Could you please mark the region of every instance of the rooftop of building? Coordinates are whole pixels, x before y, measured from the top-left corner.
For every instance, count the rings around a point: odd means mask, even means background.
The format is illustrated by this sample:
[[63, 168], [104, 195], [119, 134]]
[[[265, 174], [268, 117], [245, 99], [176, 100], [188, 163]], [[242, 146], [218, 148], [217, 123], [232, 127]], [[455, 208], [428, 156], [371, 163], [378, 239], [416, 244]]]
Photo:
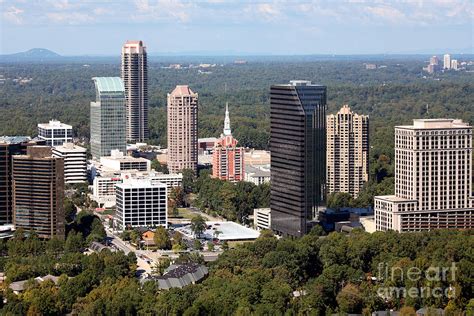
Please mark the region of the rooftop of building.
[[177, 85], [173, 91], [171, 92], [170, 96], [197, 96], [197, 94], [195, 93], [190, 89], [188, 85]]
[[383, 196], [375, 196], [374, 198], [385, 201], [397, 203], [410, 202], [417, 202], [417, 200], [407, 199], [393, 195], [387, 195]]
[[61, 122], [57, 120], [50, 120], [49, 123], [42, 123], [38, 124], [39, 129], [40, 128], [47, 129], [72, 129], [72, 126]]
[[[206, 222], [207, 227], [205, 231], [201, 234], [201, 238], [209, 239], [213, 239], [215, 231], [219, 231], [218, 239], [223, 241], [226, 240], [231, 241], [236, 240], [253, 240], [259, 237], [260, 233], [257, 231], [234, 222]], [[190, 226], [186, 226], [176, 229], [188, 237], [193, 237], [193, 233], [191, 231]]]
[[266, 164], [262, 165], [253, 165], [245, 164], [244, 169], [245, 167], [245, 173], [247, 174], [251, 174], [254, 176], [269, 177], [271, 173], [270, 170], [270, 165]]
[[346, 105], [343, 105], [337, 113], [338, 114], [330, 114], [327, 116], [332, 118], [336, 117], [338, 115], [342, 115], [346, 114], [348, 115], [352, 115], [356, 117], [368, 117], [368, 115], [361, 115], [352, 111], [349, 105], [345, 104]]
[[205, 138], [200, 138], [198, 139], [198, 143], [212, 143], [210, 142], [214, 143], [218, 140], [217, 139], [216, 137], [209, 137]]
[[127, 40], [124, 45], [124, 46], [131, 45], [136, 45], [143, 46], [143, 41], [139, 40]]
[[118, 150], [112, 150], [110, 156], [105, 156], [100, 158], [101, 163], [104, 162], [111, 161], [130, 162], [149, 162], [149, 160], [145, 158], [138, 157], [138, 158], [126, 155], [122, 152]]
[[258, 208], [253, 210], [255, 211], [253, 212], [256, 212], [269, 215], [270, 213], [271, 215], [271, 209], [269, 208]]
[[127, 176], [131, 178], [135, 177], [136, 178], [144, 177], [155, 178], [178, 178], [182, 179], [183, 177], [182, 173], [170, 174], [154, 171], [139, 171], [133, 170], [135, 171], [127, 172], [123, 172], [121, 173], [122, 177], [126, 177]]
[[87, 149], [83, 147], [76, 145], [73, 143], [64, 143], [63, 145], [57, 146], [54, 147], [55, 150], [63, 152], [75, 152], [80, 153], [87, 152]]
[[28, 146], [27, 149], [27, 154], [25, 155], [14, 155], [13, 158], [16, 159], [58, 159], [60, 158], [53, 157], [52, 154], [52, 148], [49, 146], [39, 145], [35, 145], [33, 146]]
[[290, 82], [286, 84], [277, 84], [273, 86], [304, 86], [319, 87], [323, 87], [323, 85], [317, 84], [312, 83], [310, 80], [290, 80]]
[[151, 179], [143, 178], [124, 178], [122, 183], [120, 183], [116, 184], [116, 186], [123, 189], [144, 188], [167, 188], [166, 184], [164, 184], [160, 182], [152, 182]]
[[[19, 292], [24, 291], [27, 284], [29, 280], [22, 280], [20, 281], [12, 282], [9, 286], [10, 289], [16, 292]], [[45, 281], [50, 280], [54, 283], [57, 284], [59, 280], [59, 277], [48, 274], [42, 277], [36, 277], [34, 280], [35, 283], [41, 283]]]
[[97, 89], [99, 93], [104, 92], [124, 92], [124, 87], [122, 79], [119, 77], [93, 77], [92, 79], [95, 83]]
[[270, 164], [271, 159], [271, 155], [270, 151], [261, 150], [257, 150], [251, 149], [250, 151], [246, 151], [244, 152], [244, 156], [245, 164], [252, 165], [261, 165]]
[[408, 125], [396, 126], [396, 128], [411, 129], [438, 129], [461, 128], [473, 128], [469, 124], [459, 119], [451, 119], [440, 118], [436, 119], [413, 119], [413, 125]]
[[16, 144], [23, 143], [31, 141], [31, 137], [27, 136], [0, 136], [0, 143], [12, 144]]
[[188, 285], [195, 283], [203, 279], [208, 273], [208, 267], [194, 263], [187, 263], [189, 264], [176, 265], [172, 265], [166, 269], [164, 275], [156, 277], [152, 277], [143, 279], [143, 283], [144, 282], [152, 280], [157, 282], [160, 289], [181, 288]]

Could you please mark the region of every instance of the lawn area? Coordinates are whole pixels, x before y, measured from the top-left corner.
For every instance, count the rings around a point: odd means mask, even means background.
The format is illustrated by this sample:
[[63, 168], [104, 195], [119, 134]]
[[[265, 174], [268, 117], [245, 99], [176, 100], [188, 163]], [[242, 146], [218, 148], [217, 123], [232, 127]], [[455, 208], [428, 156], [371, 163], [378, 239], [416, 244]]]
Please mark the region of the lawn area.
[[100, 213], [100, 214], [105, 215], [115, 215], [115, 210], [111, 209], [107, 209], [101, 212]]
[[[180, 218], [187, 219], [191, 219], [194, 217], [198, 215], [190, 210], [185, 208], [178, 208], [178, 216], [174, 217], [173, 215], [173, 218]], [[208, 217], [204, 215], [203, 216], [207, 221], [208, 219]]]

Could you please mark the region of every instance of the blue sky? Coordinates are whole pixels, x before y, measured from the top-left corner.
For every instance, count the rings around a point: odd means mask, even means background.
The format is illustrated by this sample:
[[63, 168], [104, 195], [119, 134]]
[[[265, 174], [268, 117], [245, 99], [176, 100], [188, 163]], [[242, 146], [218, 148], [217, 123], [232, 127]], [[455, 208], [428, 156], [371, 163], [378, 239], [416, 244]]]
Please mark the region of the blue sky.
[[27, 50], [34, 47], [47, 48], [64, 55], [119, 55], [121, 46], [128, 39], [140, 39], [145, 41], [149, 52], [169, 52], [178, 53], [197, 52], [267, 54], [356, 54], [379, 53], [441, 53], [448, 50], [453, 53], [461, 51], [473, 53], [474, 2], [470, 0], [374, 0], [257, 1], [205, 0], [198, 1], [152, 0], [121, 1], [117, 0], [87, 0], [83, 1], [61, 0], [0, 0], [1, 11], [0, 37], [0, 53], [4, 54]]

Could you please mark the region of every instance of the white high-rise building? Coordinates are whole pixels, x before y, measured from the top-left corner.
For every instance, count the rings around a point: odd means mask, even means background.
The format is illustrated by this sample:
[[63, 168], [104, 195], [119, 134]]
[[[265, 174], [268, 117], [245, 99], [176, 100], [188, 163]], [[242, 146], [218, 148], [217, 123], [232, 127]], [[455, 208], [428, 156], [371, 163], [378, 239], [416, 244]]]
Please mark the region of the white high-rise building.
[[454, 59], [452, 59], [451, 62], [451, 69], [456, 70], [458, 70], [458, 60]]
[[154, 183], [148, 179], [127, 179], [122, 183], [116, 184], [115, 188], [116, 192], [116, 208], [115, 219], [118, 229], [122, 230], [128, 227], [150, 227], [163, 226], [167, 228], [167, 187], [165, 184], [156, 182]]
[[449, 54], [445, 54], [444, 57], [444, 63], [443, 68], [446, 69], [451, 69], [451, 56]]
[[73, 184], [74, 183], [81, 183], [87, 181], [87, 152], [86, 148], [81, 147], [73, 144], [74, 143], [64, 143], [63, 145], [54, 147], [53, 146], [52, 153], [54, 157], [64, 158], [64, 177], [65, 183]]
[[463, 229], [474, 228], [474, 199], [472, 195], [472, 126], [459, 120], [447, 119], [420, 119], [414, 121], [413, 125], [395, 127], [395, 195], [375, 196], [375, 217], [377, 230], [393, 230], [401, 232], [429, 230], [442, 228]]
[[350, 193], [352, 196], [357, 197], [364, 184], [368, 181], [369, 175], [369, 117], [365, 115], [361, 115], [352, 112], [348, 105], [344, 105], [337, 114], [327, 116], [326, 128], [327, 144], [326, 156], [327, 162], [327, 184], [329, 193], [341, 192]]
[[38, 124], [38, 138], [46, 141], [46, 145], [51, 147], [55, 146], [59, 146], [63, 144], [72, 142], [72, 126], [60, 122], [56, 120], [50, 120], [49, 123]]

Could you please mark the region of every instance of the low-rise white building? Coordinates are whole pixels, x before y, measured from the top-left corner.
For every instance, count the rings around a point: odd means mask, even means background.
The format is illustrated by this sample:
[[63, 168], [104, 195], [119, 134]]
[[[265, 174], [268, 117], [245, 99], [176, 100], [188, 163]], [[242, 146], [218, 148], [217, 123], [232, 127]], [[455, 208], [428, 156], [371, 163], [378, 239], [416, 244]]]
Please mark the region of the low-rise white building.
[[67, 124], [62, 123], [56, 120], [50, 120], [49, 123], [41, 123], [37, 125], [38, 129], [38, 138], [46, 141], [46, 146], [59, 146], [63, 144], [72, 142], [72, 136], [73, 138], [72, 130], [72, 126]]
[[144, 173], [137, 173], [133, 176], [136, 178], [146, 178], [150, 179], [153, 183], [162, 183], [166, 185], [168, 189], [168, 193], [170, 192], [173, 187], [181, 187], [182, 185], [183, 176], [181, 173], [175, 174], [167, 174], [155, 172], [150, 172]]
[[254, 183], [255, 185], [259, 185], [265, 183], [269, 183], [270, 181], [270, 165], [245, 165], [245, 181]]
[[99, 207], [108, 208], [115, 206], [115, 184], [123, 182], [120, 174], [110, 173], [112, 174], [105, 174], [102, 176], [95, 177], [93, 181], [93, 192], [92, 199], [98, 203]]
[[254, 213], [253, 215], [254, 221], [254, 225], [255, 229], [259, 230], [266, 229], [271, 229], [271, 212], [270, 208], [257, 208], [259, 209], [254, 209]]
[[359, 219], [360, 224], [361, 224], [365, 231], [369, 233], [373, 233], [376, 231], [376, 227], [375, 220], [374, 216], [361, 216]]
[[148, 179], [129, 179], [115, 185], [116, 197], [116, 206], [115, 219], [118, 229], [122, 230], [128, 227], [150, 227], [163, 226], [167, 228], [167, 188], [165, 184], [159, 183], [153, 183]]
[[115, 185], [119, 183], [126, 182], [129, 180], [148, 180], [152, 182], [152, 184], [160, 183], [166, 185], [168, 194], [170, 194], [173, 187], [178, 187], [182, 186], [183, 174], [166, 174], [155, 172], [141, 172], [134, 170], [127, 172], [114, 172], [104, 173], [104, 175], [95, 177], [93, 181], [93, 194], [92, 199], [96, 201], [101, 207], [108, 208], [115, 206], [116, 198], [115, 189]]
[[81, 147], [73, 144], [74, 143], [65, 143], [62, 145], [53, 147], [52, 152], [53, 156], [61, 158], [64, 158], [64, 175], [65, 183], [81, 183], [87, 181], [87, 152], [86, 148]]
[[151, 171], [151, 164], [150, 160], [143, 158], [137, 158], [125, 155], [124, 153], [117, 150], [111, 150], [111, 156], [101, 157], [100, 162], [98, 169], [102, 171], [124, 171], [128, 170], [147, 171]]

